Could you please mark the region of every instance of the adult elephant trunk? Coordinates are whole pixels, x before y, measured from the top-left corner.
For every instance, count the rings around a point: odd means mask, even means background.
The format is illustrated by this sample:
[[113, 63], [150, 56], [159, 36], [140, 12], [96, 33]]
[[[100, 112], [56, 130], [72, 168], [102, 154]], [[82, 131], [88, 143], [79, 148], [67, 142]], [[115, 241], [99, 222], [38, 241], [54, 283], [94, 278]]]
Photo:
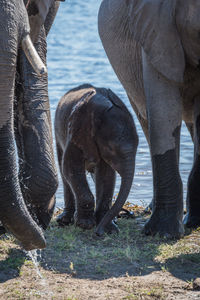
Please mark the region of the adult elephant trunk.
[[105, 231], [105, 227], [118, 215], [128, 196], [132, 185], [134, 175], [135, 165], [135, 155], [133, 152], [132, 155], [129, 155], [121, 165], [119, 169], [120, 170], [117, 170], [121, 177], [121, 184], [118, 196], [115, 202], [111, 208], [105, 215], [98, 226], [97, 225], [96, 234], [99, 236], [103, 235]]
[[0, 18], [0, 220], [5, 228], [16, 236], [26, 250], [45, 247], [45, 240], [41, 230], [32, 219], [25, 205], [21, 192], [18, 176], [16, 160], [16, 153], [14, 139], [13, 113], [14, 91], [15, 82], [16, 64], [18, 48], [20, 39], [18, 22], [16, 22], [16, 13], [20, 13], [17, 0], [11, 3], [7, 1], [1, 1]]
[[[54, 210], [55, 202], [55, 194], [57, 187], [57, 174], [54, 159], [50, 109], [48, 94], [48, 76], [39, 76], [33, 71], [32, 67], [25, 57], [24, 53], [20, 49], [18, 56], [18, 79], [15, 90], [15, 134], [19, 159], [19, 179], [24, 200], [34, 220], [45, 230], [48, 226]], [[46, 66], [46, 31], [43, 25], [37, 41], [34, 45], [42, 61]], [[49, 22], [52, 24], [54, 16], [53, 12]]]
[[13, 118], [13, 105], [14, 89], [15, 67], [9, 64], [5, 64], [5, 60], [1, 56], [0, 61], [0, 95], [1, 99], [0, 122], [0, 196], [0, 219], [6, 229], [15, 235], [22, 243], [23, 247], [27, 250], [38, 248], [45, 248], [45, 240], [41, 230], [32, 219], [24, 203], [19, 184], [16, 162], [14, 139]]

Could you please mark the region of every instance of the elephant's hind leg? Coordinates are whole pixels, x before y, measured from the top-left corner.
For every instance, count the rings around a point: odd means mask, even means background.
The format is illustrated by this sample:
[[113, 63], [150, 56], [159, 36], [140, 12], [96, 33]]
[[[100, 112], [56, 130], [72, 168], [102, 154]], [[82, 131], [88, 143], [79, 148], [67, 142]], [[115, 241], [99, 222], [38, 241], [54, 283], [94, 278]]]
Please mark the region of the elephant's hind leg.
[[75, 196], [75, 210], [74, 219], [75, 225], [80, 227], [84, 229], [90, 229], [95, 226], [94, 209], [94, 198], [91, 192], [86, 178], [85, 169], [85, 160], [82, 151], [73, 144], [69, 143], [65, 151], [63, 159], [62, 172], [65, 179], [69, 184]]
[[74, 223], [75, 202], [74, 196], [69, 185], [64, 176], [62, 170], [62, 164], [63, 152], [58, 142], [56, 143], [58, 162], [60, 171], [63, 183], [64, 195], [64, 204], [65, 204], [63, 212], [59, 215], [58, 216], [56, 220], [57, 221], [59, 226], [66, 226]]
[[[97, 225], [98, 225], [104, 216], [111, 207], [112, 205], [112, 199], [114, 191], [116, 177], [115, 172], [107, 163], [102, 160], [98, 163], [98, 164], [95, 170], [95, 174], [96, 194], [96, 213], [95, 211], [96, 221]], [[107, 233], [114, 233], [119, 231], [117, 226], [112, 220], [103, 230]]]
[[191, 228], [196, 228], [200, 226], [200, 96], [199, 96], [195, 98], [194, 105], [194, 161], [192, 169], [189, 176], [188, 182], [187, 203], [187, 213], [184, 219], [184, 223], [186, 227]]
[[75, 202], [74, 197], [74, 196], [69, 185], [66, 181], [67, 180], [63, 180], [64, 194], [64, 198], [65, 206], [63, 212], [57, 217], [56, 221], [57, 221], [59, 226], [67, 226], [74, 223]]

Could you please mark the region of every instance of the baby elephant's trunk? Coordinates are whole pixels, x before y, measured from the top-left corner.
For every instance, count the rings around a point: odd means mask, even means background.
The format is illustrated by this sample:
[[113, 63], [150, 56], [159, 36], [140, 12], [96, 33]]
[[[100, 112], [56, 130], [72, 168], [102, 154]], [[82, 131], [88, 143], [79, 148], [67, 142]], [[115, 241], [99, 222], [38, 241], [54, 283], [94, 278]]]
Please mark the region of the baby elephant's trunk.
[[97, 227], [96, 232], [97, 235], [99, 236], [103, 235], [105, 231], [105, 227], [118, 215], [128, 196], [132, 185], [134, 175], [135, 165], [135, 154], [131, 154], [133, 155], [128, 159], [127, 158], [125, 163], [123, 164], [123, 168], [121, 172], [120, 171], [121, 180], [121, 184], [119, 193], [117, 198], [115, 202], [111, 208], [105, 215]]

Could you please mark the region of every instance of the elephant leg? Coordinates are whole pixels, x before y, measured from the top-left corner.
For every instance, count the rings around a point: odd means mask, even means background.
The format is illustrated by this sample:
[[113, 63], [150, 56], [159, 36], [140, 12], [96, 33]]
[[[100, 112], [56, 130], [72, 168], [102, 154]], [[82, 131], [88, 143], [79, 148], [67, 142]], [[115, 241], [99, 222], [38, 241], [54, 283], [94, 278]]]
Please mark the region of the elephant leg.
[[184, 223], [186, 227], [191, 228], [196, 228], [200, 226], [200, 188], [199, 184], [200, 180], [200, 96], [199, 96], [195, 98], [194, 103], [194, 160], [192, 169], [189, 176], [188, 181], [187, 204], [187, 213], [184, 219]]
[[[16, 90], [16, 97], [15, 132], [18, 150], [19, 162], [19, 176], [22, 192], [26, 203], [35, 220], [45, 229], [48, 225], [52, 216], [55, 204], [55, 194], [58, 184], [53, 151], [53, 145], [50, 110], [48, 95], [48, 81], [47, 76], [38, 77], [27, 60], [23, 53], [20, 52], [18, 70], [19, 78]], [[46, 58], [46, 36], [43, 28], [40, 34], [39, 41], [35, 45], [42, 60], [45, 64]]]
[[65, 179], [63, 178], [64, 197], [64, 202], [65, 206], [63, 212], [57, 217], [57, 221], [60, 226], [66, 226], [74, 223], [75, 204], [75, 201], [73, 193], [69, 185]]
[[[149, 146], [150, 146], [149, 136], [148, 125], [148, 120], [144, 119], [141, 115], [137, 107], [134, 103], [134, 99], [130, 98], [132, 97], [128, 95], [129, 100], [139, 121], [141, 126], [144, 133]], [[152, 211], [153, 207], [153, 203], [155, 201], [152, 199], [150, 203], [149, 203], [145, 209], [145, 213], [146, 212]]]
[[180, 131], [182, 116], [182, 108], [180, 95], [178, 87], [171, 84], [155, 70], [149, 62], [144, 53], [143, 54], [144, 80], [144, 84], [146, 96], [150, 143], [153, 173], [154, 195], [154, 203], [153, 212], [149, 220], [145, 225], [144, 229], [144, 233], [154, 235], [158, 233], [162, 236], [173, 238], [178, 238], [182, 236], [184, 232], [182, 221], [183, 213], [183, 200], [182, 183], [179, 172], [178, 158], [180, 138]]
[[56, 221], [58, 222], [59, 226], [66, 226], [74, 223], [75, 202], [74, 196], [69, 185], [64, 176], [62, 173], [62, 162], [63, 152], [59, 145], [58, 146], [58, 142], [56, 146], [57, 150], [57, 154], [60, 171], [63, 183], [64, 193], [64, 205], [65, 203], [64, 211], [57, 217]]
[[64, 178], [68, 183], [75, 196], [75, 210], [74, 219], [75, 225], [80, 227], [84, 229], [90, 229], [95, 226], [94, 209], [94, 198], [91, 192], [86, 178], [85, 165], [85, 160], [82, 151], [73, 144], [69, 143], [66, 149], [64, 154], [63, 159], [62, 171]]
[[193, 123], [186, 123], [188, 122], [185, 123], [190, 134], [192, 141], [194, 141], [194, 127]]
[[[97, 225], [98, 225], [104, 216], [110, 209], [112, 205], [112, 199], [114, 191], [116, 176], [115, 172], [105, 161], [101, 160], [95, 169], [95, 174], [96, 196], [96, 213], [95, 211], [96, 221]], [[112, 221], [105, 227], [105, 232], [110, 233], [118, 232], [119, 231], [117, 225]]]
[[148, 125], [148, 121], [147, 120], [143, 118], [134, 102], [134, 98], [133, 100], [132, 97], [128, 95], [129, 100], [136, 115], [139, 121], [143, 131], [145, 135], [146, 139], [148, 143], [149, 144], [150, 144], [149, 137]]

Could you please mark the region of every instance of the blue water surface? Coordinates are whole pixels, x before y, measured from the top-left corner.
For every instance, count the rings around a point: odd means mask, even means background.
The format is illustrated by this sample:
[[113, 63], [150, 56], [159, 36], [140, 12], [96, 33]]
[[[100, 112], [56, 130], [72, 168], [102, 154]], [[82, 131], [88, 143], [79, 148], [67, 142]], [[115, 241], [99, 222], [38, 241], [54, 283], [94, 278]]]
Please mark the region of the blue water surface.
[[[111, 88], [125, 103], [134, 117], [139, 137], [139, 145], [136, 160], [136, 167], [134, 180], [128, 200], [134, 204], [145, 205], [151, 201], [152, 195], [152, 173], [150, 156], [148, 146], [141, 128], [128, 100], [124, 90], [111, 67], [103, 49], [101, 42], [98, 35], [97, 24], [97, 17], [98, 11], [101, 1], [89, 0], [85, 1], [77, 0], [67, 0], [61, 3], [57, 16], [48, 37], [48, 61], [49, 83], [49, 92], [51, 107], [52, 122], [53, 121], [57, 104], [62, 95], [70, 89], [83, 83], [90, 83], [98, 87], [104, 87]], [[184, 189], [184, 199], [186, 194], [187, 179], [191, 168], [193, 157], [193, 145], [189, 134], [184, 124], [182, 125], [181, 143], [180, 166]], [[59, 175], [59, 187], [57, 193], [57, 206], [63, 207], [63, 188], [61, 179]], [[119, 191], [120, 179], [118, 175], [116, 185], [115, 194]], [[94, 185], [89, 175], [88, 180], [93, 192], [94, 190]]]

